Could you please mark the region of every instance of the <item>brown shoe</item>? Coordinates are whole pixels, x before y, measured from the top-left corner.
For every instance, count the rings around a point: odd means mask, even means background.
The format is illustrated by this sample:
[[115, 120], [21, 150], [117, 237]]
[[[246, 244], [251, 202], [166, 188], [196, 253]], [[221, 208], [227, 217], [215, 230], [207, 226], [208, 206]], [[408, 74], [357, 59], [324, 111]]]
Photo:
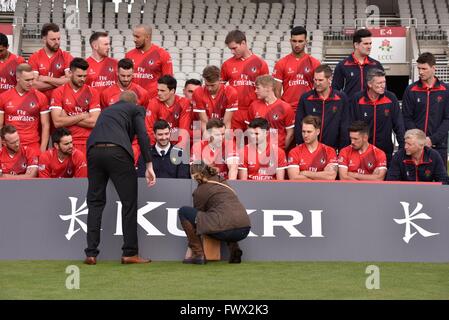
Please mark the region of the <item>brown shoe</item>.
[[88, 255], [84, 261], [85, 264], [90, 265], [96, 265], [96, 257], [89, 257]]
[[149, 263], [152, 261], [149, 259], [144, 259], [138, 256], [138, 255], [128, 257], [122, 256], [121, 261], [122, 264], [130, 264], [145, 263]]

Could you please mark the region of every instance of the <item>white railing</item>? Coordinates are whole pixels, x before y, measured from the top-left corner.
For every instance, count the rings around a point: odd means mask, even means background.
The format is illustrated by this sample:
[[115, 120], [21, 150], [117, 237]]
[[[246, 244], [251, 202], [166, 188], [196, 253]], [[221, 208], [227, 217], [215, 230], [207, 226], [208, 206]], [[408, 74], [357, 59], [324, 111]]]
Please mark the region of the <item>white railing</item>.
[[356, 18], [354, 22], [354, 26], [358, 29], [359, 28], [372, 28], [377, 27], [394, 26], [413, 27], [417, 27], [417, 18], [407, 18], [385, 17], [373, 17], [375, 16], [367, 18]]

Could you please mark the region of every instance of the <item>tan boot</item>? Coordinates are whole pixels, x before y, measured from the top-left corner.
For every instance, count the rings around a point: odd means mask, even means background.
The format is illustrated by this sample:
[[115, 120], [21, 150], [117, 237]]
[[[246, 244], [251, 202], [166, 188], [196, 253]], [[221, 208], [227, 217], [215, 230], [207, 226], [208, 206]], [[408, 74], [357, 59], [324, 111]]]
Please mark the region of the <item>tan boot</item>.
[[191, 249], [192, 253], [192, 257], [183, 259], [183, 263], [188, 264], [205, 264], [206, 262], [203, 249], [202, 244], [201, 238], [197, 235], [194, 226], [187, 220], [181, 220], [181, 224], [187, 236], [188, 240], [188, 245]]

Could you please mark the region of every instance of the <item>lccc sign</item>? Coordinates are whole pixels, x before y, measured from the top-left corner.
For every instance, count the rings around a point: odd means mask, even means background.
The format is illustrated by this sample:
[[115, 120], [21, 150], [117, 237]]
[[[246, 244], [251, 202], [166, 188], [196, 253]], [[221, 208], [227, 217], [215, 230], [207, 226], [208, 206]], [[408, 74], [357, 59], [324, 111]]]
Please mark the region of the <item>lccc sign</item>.
[[377, 60], [383, 64], [402, 63], [407, 63], [406, 56], [407, 35], [405, 27], [382, 27], [380, 28], [376, 28], [370, 29], [372, 36], [372, 47], [370, 56]]

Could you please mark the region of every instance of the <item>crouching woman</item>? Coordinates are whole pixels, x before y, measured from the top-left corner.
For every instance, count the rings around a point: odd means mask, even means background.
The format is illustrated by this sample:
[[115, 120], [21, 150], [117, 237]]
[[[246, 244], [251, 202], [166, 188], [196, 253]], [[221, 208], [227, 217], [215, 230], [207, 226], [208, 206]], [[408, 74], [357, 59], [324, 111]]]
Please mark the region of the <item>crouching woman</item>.
[[194, 207], [189, 207], [185, 206], [179, 209], [178, 214], [183, 228], [188, 238], [188, 245], [192, 252], [191, 257], [183, 259], [183, 263], [194, 264], [202, 264], [206, 263], [206, 258], [202, 246], [201, 235], [205, 234], [220, 241], [225, 241], [228, 245], [230, 256], [229, 263], [241, 263], [242, 251], [237, 243], [248, 236], [250, 229], [250, 220], [244, 207], [239, 200], [234, 190], [228, 185], [226, 181], [217, 174], [216, 168], [207, 165], [202, 162], [199, 164], [191, 164], [191, 177], [198, 182], [198, 186], [193, 193], [193, 203]]

